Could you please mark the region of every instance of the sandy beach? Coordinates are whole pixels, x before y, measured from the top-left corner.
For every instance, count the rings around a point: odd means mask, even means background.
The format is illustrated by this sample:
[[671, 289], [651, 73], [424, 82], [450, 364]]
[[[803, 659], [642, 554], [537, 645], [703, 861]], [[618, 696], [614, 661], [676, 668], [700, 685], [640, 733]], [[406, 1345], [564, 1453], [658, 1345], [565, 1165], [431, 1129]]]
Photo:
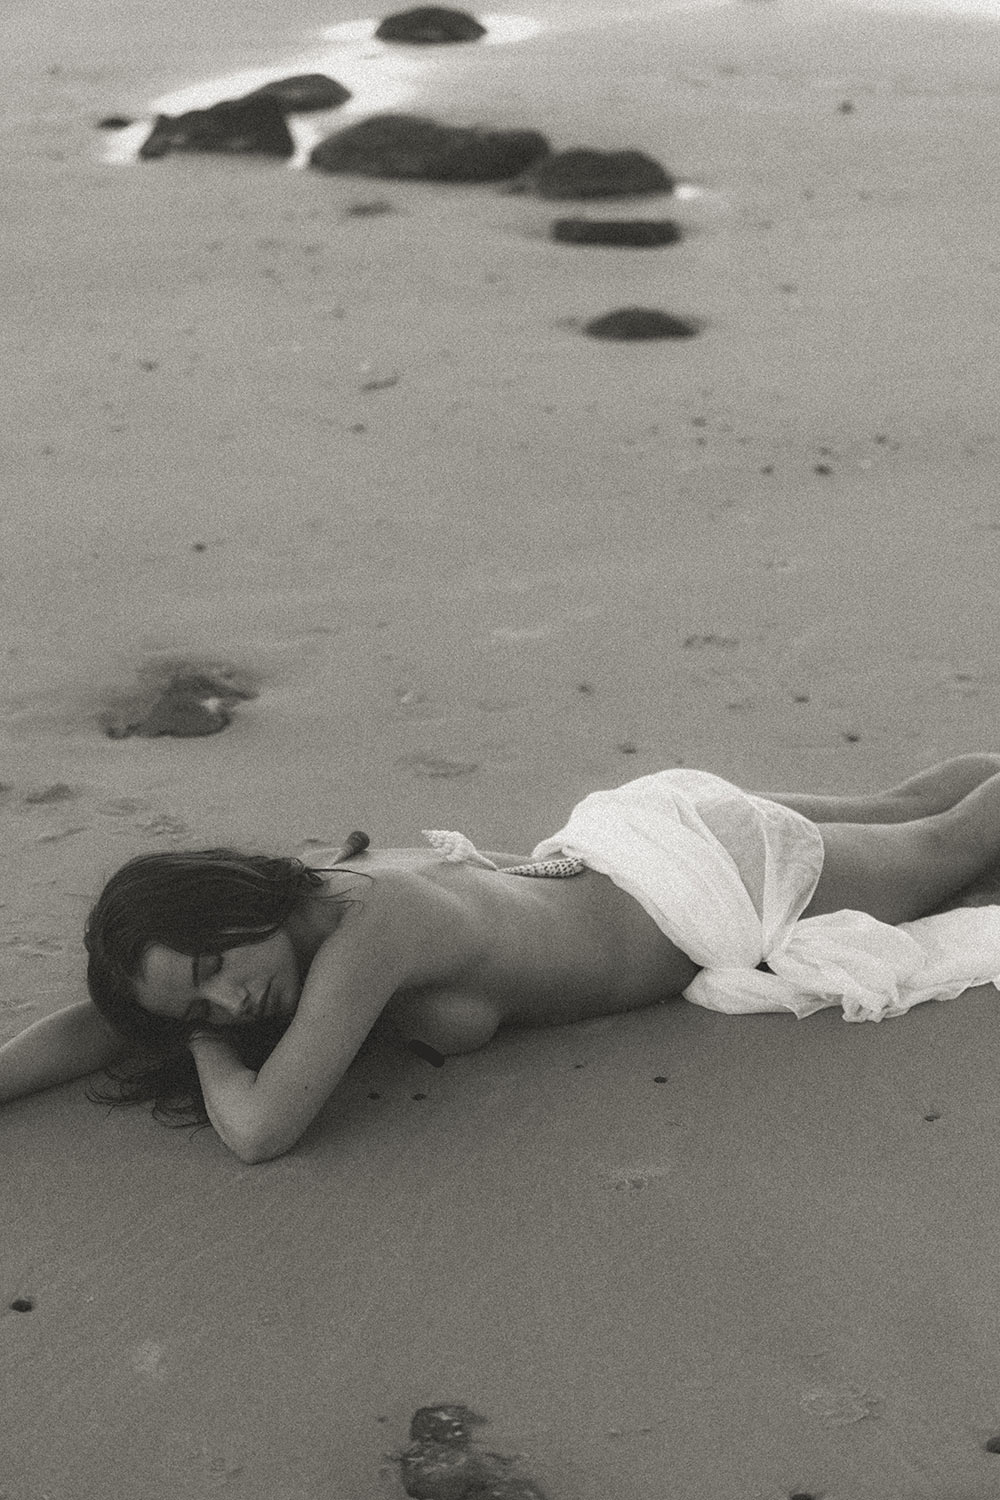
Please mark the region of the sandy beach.
[[[518, 3], [507, 40], [394, 61], [358, 40], [365, 12], [342, 3], [106, 5], [17, 1], [5, 62], [3, 643], [0, 1040], [84, 994], [82, 920], [108, 874], [135, 852], [225, 843], [297, 854], [363, 827], [379, 845], [417, 844], [421, 827], [461, 828], [482, 847], [527, 852], [585, 792], [674, 764], [708, 769], [755, 790], [872, 790], [953, 753], [998, 748], [997, 502], [998, 24], [985, 12], [773, 0], [668, 5]], [[729, 1019], [682, 1004], [563, 1029], [519, 1032], [439, 1070], [381, 1043], [366, 1048], [301, 1146], [280, 1161], [246, 1168], [209, 1132], [170, 1132], [141, 1112], [95, 1108], [77, 1083], [4, 1108], [0, 1247], [0, 1390], [6, 1415], [1, 1500], [394, 1500], [412, 1411], [440, 1401], [464, 1403], [488, 1419], [481, 1442], [519, 1462], [547, 1500], [980, 1500], [1000, 1488], [1000, 1282], [996, 993], [991, 987], [879, 1026], [775, 1016]], [[565, 206], [492, 188], [372, 181], [257, 160], [188, 155], [137, 163], [96, 122], [114, 112], [139, 120], [204, 81], [277, 71], [341, 48], [357, 118], [388, 103], [454, 123], [540, 129], [558, 146], [639, 147], [667, 166], [685, 191], [586, 211], [676, 217], [681, 243], [644, 251], [556, 245], [547, 232]], [[231, 667], [255, 688], [222, 733], [202, 738], [108, 738], [98, 722], [147, 672], [173, 659]], [[582, 322], [632, 304], [701, 320], [697, 338], [627, 343], [585, 337]]]

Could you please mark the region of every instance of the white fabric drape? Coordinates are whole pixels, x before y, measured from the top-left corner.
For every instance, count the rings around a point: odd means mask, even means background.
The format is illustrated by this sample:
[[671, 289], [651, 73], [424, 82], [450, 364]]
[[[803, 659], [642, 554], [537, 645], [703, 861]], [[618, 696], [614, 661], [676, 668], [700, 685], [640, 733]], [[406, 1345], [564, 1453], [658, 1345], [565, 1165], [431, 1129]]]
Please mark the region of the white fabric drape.
[[[752, 795], [709, 773], [674, 769], [639, 778], [616, 789], [592, 793], [575, 807], [563, 829], [535, 846], [532, 859], [561, 853], [578, 858], [635, 898], [676, 946], [702, 968], [684, 994], [693, 1003], [728, 1014], [788, 1010], [801, 1018], [828, 1006], [840, 1006], [850, 1022], [894, 1017], [927, 1000], [952, 998], [968, 987], [1000, 980], [1000, 906], [966, 908], [894, 926], [853, 910], [802, 919], [822, 869], [823, 845], [817, 826], [791, 809]], [[772, 972], [757, 969], [763, 960]]]

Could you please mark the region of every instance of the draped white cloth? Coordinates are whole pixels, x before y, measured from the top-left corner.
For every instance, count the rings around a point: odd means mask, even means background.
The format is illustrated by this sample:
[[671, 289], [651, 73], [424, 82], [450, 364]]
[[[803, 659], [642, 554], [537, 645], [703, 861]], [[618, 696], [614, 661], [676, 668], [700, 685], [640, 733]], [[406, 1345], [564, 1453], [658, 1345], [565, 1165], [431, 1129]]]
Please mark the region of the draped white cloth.
[[[824, 1007], [840, 1006], [849, 1022], [897, 1017], [923, 1001], [950, 999], [972, 986], [1000, 981], [1000, 906], [965, 908], [893, 926], [853, 909], [803, 919], [821, 871], [824, 853], [819, 829], [803, 816], [708, 773], [677, 769], [641, 777], [618, 788], [591, 794], [576, 806], [562, 829], [536, 846], [531, 858], [540, 859], [561, 853], [578, 858], [635, 898], [676, 946], [702, 968], [683, 995], [697, 1005], [730, 1014], [790, 1010], [800, 1019]], [[764, 960], [771, 973], [756, 968]]]

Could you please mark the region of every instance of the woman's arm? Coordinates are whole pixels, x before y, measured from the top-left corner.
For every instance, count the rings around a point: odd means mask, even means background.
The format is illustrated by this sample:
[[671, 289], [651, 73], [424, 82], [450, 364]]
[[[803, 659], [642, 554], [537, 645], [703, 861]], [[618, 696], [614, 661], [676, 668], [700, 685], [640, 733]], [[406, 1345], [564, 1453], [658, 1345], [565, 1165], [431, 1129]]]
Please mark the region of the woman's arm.
[[242, 1159], [249, 1160], [243, 1137], [252, 1119], [253, 1108], [251, 1094], [257, 1075], [243, 1064], [226, 1038], [219, 1031], [203, 1030], [192, 1033], [189, 1044], [197, 1069], [209, 1120], [222, 1141]]
[[84, 1076], [122, 1060], [133, 1050], [104, 1020], [90, 1000], [77, 1003], [33, 1024], [0, 1047], [0, 1104], [25, 1095]]
[[403, 920], [398, 909], [390, 917], [385, 902], [371, 898], [361, 907], [351, 911], [313, 959], [292, 1023], [257, 1074], [242, 1065], [227, 1040], [217, 1033], [196, 1032], [191, 1043], [210, 1120], [226, 1145], [243, 1160], [254, 1165], [285, 1153], [296, 1143], [337, 1085], [391, 997], [405, 979], [406, 967], [397, 935]]

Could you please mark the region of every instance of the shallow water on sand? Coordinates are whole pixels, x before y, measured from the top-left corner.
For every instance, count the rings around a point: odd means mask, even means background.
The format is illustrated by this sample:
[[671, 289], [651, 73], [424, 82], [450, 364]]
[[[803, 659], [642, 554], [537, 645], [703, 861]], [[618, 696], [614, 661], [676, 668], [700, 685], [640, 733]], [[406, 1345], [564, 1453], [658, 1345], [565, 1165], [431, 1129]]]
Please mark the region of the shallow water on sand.
[[[704, 9], [771, 7], [775, 0], [657, 0], [656, 4], [604, 10], [536, 8], [535, 13], [488, 12], [478, 15], [488, 32], [475, 47], [415, 47], [382, 42], [374, 36], [379, 17], [362, 17], [323, 26], [311, 43], [302, 36], [303, 49], [265, 63], [191, 81], [149, 100], [148, 114], [103, 140], [101, 158], [112, 165], [133, 163], [157, 113], [173, 115], [245, 94], [271, 81], [297, 73], [326, 73], [351, 90], [352, 98], [339, 109], [290, 118], [289, 122], [296, 148], [289, 166], [304, 166], [312, 147], [333, 129], [375, 112], [419, 107], [419, 98], [428, 85], [458, 79], [467, 63], [483, 47], [505, 48], [531, 42], [554, 28], [564, 33], [604, 26], [633, 29], [668, 12], [696, 12]], [[1000, 17], [997, 0], [837, 0], [845, 13], [851, 10], [909, 12], [916, 16]]]

